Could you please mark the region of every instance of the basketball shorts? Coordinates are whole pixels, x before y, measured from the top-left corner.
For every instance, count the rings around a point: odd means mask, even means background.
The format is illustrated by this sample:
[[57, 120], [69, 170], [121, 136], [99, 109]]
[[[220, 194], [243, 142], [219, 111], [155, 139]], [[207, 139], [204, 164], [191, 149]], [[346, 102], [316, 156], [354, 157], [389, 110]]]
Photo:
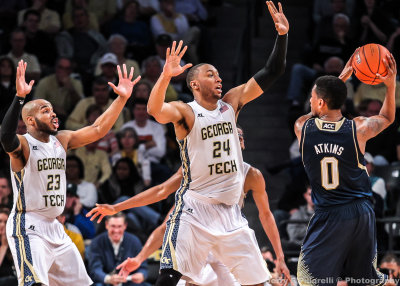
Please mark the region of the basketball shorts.
[[270, 278], [270, 274], [262, 257], [253, 231], [248, 226], [247, 220], [242, 215], [239, 205], [230, 206], [217, 202], [216, 200], [203, 197], [192, 191], [186, 191], [181, 200], [177, 198], [175, 209], [167, 223], [167, 227], [163, 243], [163, 249], [160, 269], [172, 268], [182, 274], [184, 279], [190, 282], [203, 281], [202, 274], [206, 266], [207, 258], [210, 252], [229, 269], [239, 283], [243, 285], [249, 285], [263, 283]]
[[347, 281], [349, 285], [380, 285], [385, 283], [386, 278], [383, 274], [376, 270], [377, 256], [377, 245], [376, 236], [375, 215], [370, 201], [366, 199], [359, 199], [351, 203], [339, 206], [317, 209], [310, 221], [302, 247], [298, 264], [297, 277], [300, 285], [336, 285], [338, 280], [343, 280]]
[[55, 219], [50, 219], [34, 213], [11, 213], [7, 222], [7, 237], [10, 248], [18, 275], [19, 285], [29, 286], [38, 283], [54, 286], [69, 285], [80, 285], [84, 286], [91, 285], [93, 282], [87, 274], [81, 255], [71, 240], [65, 232], [62, 224]]

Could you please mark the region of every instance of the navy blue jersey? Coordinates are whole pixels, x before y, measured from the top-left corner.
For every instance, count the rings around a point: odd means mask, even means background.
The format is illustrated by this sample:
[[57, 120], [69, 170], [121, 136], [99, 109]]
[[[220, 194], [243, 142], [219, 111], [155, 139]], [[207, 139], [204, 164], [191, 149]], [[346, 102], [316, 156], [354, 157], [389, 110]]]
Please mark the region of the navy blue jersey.
[[322, 207], [345, 204], [359, 198], [372, 197], [371, 184], [365, 165], [364, 155], [360, 152], [357, 140], [355, 122], [344, 118], [337, 122], [324, 121], [317, 118], [311, 118], [303, 125], [300, 147], [303, 163], [312, 188], [312, 200], [317, 207]]

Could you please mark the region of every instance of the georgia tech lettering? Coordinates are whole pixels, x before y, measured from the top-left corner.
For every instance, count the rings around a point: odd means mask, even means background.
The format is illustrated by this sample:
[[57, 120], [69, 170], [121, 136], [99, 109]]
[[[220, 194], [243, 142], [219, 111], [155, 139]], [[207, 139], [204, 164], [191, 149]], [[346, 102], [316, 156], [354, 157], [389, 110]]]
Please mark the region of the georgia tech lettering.
[[221, 135], [228, 134], [232, 134], [233, 132], [233, 128], [231, 122], [221, 122], [223, 123], [218, 123], [204, 127], [201, 130], [202, 140], [206, 140], [206, 139], [215, 137]]
[[37, 167], [38, 171], [47, 170], [55, 170], [53, 169], [65, 170], [65, 163], [63, 158], [45, 158], [43, 159], [39, 159], [37, 162]]
[[45, 205], [46, 207], [53, 206], [64, 206], [65, 204], [65, 199], [64, 195], [60, 195], [59, 194], [55, 195], [43, 195], [43, 197], [45, 201]]

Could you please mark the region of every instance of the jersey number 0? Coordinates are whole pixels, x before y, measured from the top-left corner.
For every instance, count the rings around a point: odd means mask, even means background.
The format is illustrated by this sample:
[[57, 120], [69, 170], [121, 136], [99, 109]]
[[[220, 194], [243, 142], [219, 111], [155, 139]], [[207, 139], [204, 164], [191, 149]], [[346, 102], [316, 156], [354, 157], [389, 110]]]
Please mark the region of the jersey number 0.
[[322, 182], [321, 183], [323, 187], [327, 190], [331, 190], [336, 188], [339, 184], [339, 179], [338, 160], [334, 157], [324, 157], [321, 161], [321, 178]]

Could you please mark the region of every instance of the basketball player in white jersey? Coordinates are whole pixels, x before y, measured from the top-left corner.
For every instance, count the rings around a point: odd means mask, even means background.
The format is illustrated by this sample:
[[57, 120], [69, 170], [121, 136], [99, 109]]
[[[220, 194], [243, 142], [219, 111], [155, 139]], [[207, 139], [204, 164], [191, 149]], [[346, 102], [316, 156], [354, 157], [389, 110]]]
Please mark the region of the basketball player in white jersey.
[[[268, 196], [265, 190], [265, 180], [259, 170], [244, 162], [243, 164], [245, 181], [239, 205], [243, 206], [245, 197], [250, 190], [252, 190], [252, 194], [259, 212], [259, 217], [265, 232], [270, 240], [277, 255], [278, 259], [276, 266], [279, 273], [283, 273], [290, 280], [290, 274], [283, 258], [284, 257], [276, 224], [269, 207]], [[86, 215], [92, 216], [91, 220], [98, 218], [98, 223], [107, 215], [112, 215], [118, 212], [131, 208], [142, 206], [146, 204], [151, 204], [166, 198], [177, 190], [183, 177], [181, 168], [169, 179], [163, 183], [147, 190], [123, 202], [113, 205], [103, 204], [99, 204]], [[216, 259], [210, 254], [207, 258], [207, 265], [202, 271], [200, 280], [186, 279], [196, 285], [209, 286], [238, 285], [225, 265]], [[116, 268], [121, 270], [119, 274], [126, 278], [131, 272], [135, 270], [153, 253], [161, 247], [166, 227], [167, 218], [163, 224], [156, 228], [150, 236], [139, 254], [133, 258], [129, 258]], [[241, 150], [245, 149], [244, 138], [242, 129], [238, 126], [237, 129]], [[172, 208], [169, 215], [173, 210]]]
[[122, 71], [118, 65], [119, 83], [117, 87], [113, 84], [108, 83], [118, 95], [110, 107], [91, 125], [76, 131], [58, 131], [58, 120], [50, 103], [45, 100], [36, 100], [26, 103], [22, 109], [22, 117], [27, 127], [27, 133], [23, 135], [16, 135], [17, 123], [25, 97], [32, 90], [33, 80], [28, 85], [25, 81], [26, 62], [20, 61], [17, 68], [16, 85], [17, 94], [4, 118], [1, 133], [1, 142], [5, 150], [9, 154], [11, 163], [11, 173], [14, 196], [14, 205], [7, 223], [7, 237], [14, 260], [20, 285], [91, 285], [92, 281], [87, 274], [81, 257], [77, 249], [65, 232], [62, 225], [55, 218], [63, 212], [66, 198], [66, 183], [65, 172], [66, 150], [80, 147], [100, 139], [110, 130], [131, 94], [133, 87], [140, 77], [132, 82], [133, 69], [128, 76], [125, 64]]
[[175, 286], [183, 275], [198, 280], [210, 252], [230, 269], [237, 281], [243, 285], [260, 285], [269, 279], [270, 275], [262, 258], [255, 239], [253, 231], [248, 228], [247, 222], [242, 216], [239, 204], [244, 182], [242, 155], [236, 129], [236, 117], [245, 104], [261, 95], [284, 71], [287, 46], [287, 34], [289, 25], [279, 3], [279, 12], [271, 1], [266, 1], [278, 33], [274, 49], [267, 62], [266, 66], [246, 83], [230, 90], [222, 99], [222, 81], [215, 67], [209, 64], [199, 64], [188, 71], [187, 83], [193, 94], [195, 100], [189, 104], [174, 101], [169, 103], [164, 102], [166, 89], [172, 77], [179, 75], [192, 64], [180, 66], [180, 61], [187, 48], [182, 48], [182, 40], [177, 47], [176, 41], [166, 52], [166, 61], [163, 71], [152, 90], [148, 104], [148, 112], [160, 123], [173, 123], [177, 139], [180, 146], [183, 172], [183, 181], [180, 188], [176, 193], [175, 208], [168, 222], [163, 244], [160, 272], [156, 286]]

